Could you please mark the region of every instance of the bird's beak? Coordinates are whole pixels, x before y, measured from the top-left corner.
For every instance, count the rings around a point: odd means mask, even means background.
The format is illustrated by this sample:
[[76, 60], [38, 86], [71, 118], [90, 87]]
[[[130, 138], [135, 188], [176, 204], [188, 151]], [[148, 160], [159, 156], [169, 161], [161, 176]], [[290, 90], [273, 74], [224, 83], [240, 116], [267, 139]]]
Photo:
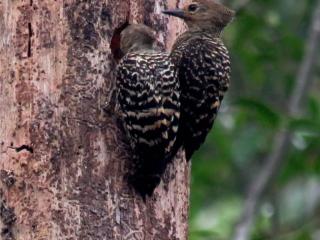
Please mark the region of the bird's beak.
[[162, 13], [172, 16], [178, 17], [183, 19], [184, 17], [185, 19], [185, 15], [183, 10], [179, 9], [175, 9], [173, 10], [163, 10]]

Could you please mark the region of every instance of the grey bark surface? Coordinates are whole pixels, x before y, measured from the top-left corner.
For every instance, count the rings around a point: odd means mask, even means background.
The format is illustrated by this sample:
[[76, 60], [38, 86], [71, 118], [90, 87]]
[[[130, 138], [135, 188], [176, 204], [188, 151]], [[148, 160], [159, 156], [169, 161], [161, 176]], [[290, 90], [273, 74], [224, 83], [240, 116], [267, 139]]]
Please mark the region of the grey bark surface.
[[166, 7], [174, 7], [178, 2], [173, 0], [163, 1], [159, 0], [145, 1], [136, 0], [126, 1], [111, 0], [93, 1], [67, 0], [63, 1], [41, 0], [18, 1], [10, 0], [0, 0], [0, 197], [0, 215], [1, 239], [45, 240], [50, 239], [148, 239], [166, 240], [187, 239], [188, 223], [189, 181], [190, 169], [181, 152], [166, 172], [164, 182], [157, 188], [153, 197], [144, 202], [127, 184], [124, 177], [128, 170], [130, 155], [121, 132], [112, 117], [103, 113], [103, 105], [114, 83], [114, 75], [116, 66], [110, 47], [110, 43], [114, 30], [123, 25], [126, 21], [144, 23], [154, 28], [157, 32], [160, 46], [169, 49], [179, 31], [183, 29], [182, 22], [161, 16], [160, 10]]

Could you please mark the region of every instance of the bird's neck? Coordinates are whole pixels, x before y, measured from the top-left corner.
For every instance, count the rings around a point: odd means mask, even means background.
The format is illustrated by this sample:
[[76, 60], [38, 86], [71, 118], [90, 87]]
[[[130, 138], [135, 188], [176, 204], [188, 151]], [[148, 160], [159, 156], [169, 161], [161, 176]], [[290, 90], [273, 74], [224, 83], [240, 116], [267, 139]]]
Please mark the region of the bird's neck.
[[139, 52], [144, 51], [146, 52], [153, 51], [153, 45], [147, 44], [135, 44], [127, 51], [131, 53], [134, 52]]
[[207, 35], [211, 35], [211, 37], [216, 38], [220, 37], [221, 33], [223, 28], [220, 26], [214, 23], [206, 21], [194, 23], [189, 21], [190, 22], [187, 22], [189, 32], [195, 34], [200, 34], [202, 33]]
[[174, 51], [181, 46], [186, 42], [187, 42], [191, 39], [198, 38], [204, 39], [202, 38], [211, 39], [220, 39], [220, 37], [221, 31], [206, 30], [202, 29], [190, 28], [189, 29], [178, 37], [176, 41], [172, 47], [172, 51]]
[[180, 38], [179, 41], [180, 43], [185, 41], [189, 39], [196, 38], [209, 38], [211, 39], [220, 38], [221, 32], [222, 31], [216, 31], [200, 29], [189, 29], [189, 30], [182, 34], [179, 38]]
[[191, 27], [193, 28], [189, 28], [188, 32], [189, 32], [194, 35], [204, 35], [211, 36], [213, 38], [219, 38], [222, 32], [220, 28], [210, 27], [206, 28], [202, 27]]

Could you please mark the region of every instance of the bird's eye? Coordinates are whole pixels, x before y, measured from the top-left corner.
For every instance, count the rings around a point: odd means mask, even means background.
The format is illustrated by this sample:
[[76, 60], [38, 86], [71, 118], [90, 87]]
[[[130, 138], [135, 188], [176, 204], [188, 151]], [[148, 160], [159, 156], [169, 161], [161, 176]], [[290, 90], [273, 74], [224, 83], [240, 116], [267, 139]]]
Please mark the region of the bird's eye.
[[190, 4], [188, 8], [189, 12], [194, 12], [198, 9], [198, 5], [194, 4], [191, 4], [191, 6]]

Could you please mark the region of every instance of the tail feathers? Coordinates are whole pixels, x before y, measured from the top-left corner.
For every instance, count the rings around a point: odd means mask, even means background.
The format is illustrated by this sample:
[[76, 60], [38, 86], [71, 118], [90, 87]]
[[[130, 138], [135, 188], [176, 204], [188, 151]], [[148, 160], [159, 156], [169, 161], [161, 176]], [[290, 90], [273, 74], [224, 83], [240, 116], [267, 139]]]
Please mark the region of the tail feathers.
[[190, 161], [192, 156], [195, 151], [196, 150], [191, 149], [193, 150], [187, 150], [189, 149], [185, 148], [185, 156], [188, 163]]
[[135, 174], [129, 177], [129, 182], [137, 192], [145, 200], [147, 196], [151, 197], [156, 187], [160, 184], [161, 180], [161, 176], [159, 175], [141, 175]]
[[164, 158], [160, 153], [159, 156], [151, 155], [145, 156], [142, 158], [135, 155], [133, 157], [134, 162], [135, 162], [133, 171], [129, 178], [129, 183], [136, 191], [138, 193], [145, 199], [147, 195], [151, 197], [156, 187], [160, 184], [162, 175], [164, 174], [167, 164], [168, 164]]

